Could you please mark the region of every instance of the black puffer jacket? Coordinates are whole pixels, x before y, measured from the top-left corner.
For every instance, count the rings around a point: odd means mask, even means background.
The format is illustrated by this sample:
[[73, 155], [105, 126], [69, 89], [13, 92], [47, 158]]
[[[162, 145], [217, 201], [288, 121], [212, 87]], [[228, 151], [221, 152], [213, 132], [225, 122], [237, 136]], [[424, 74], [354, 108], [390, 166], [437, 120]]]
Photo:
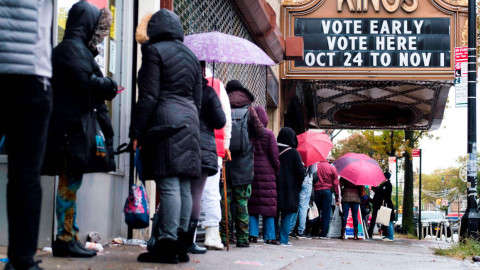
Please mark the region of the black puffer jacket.
[[291, 128], [285, 127], [280, 130], [277, 140], [280, 156], [279, 155], [280, 165], [280, 171], [277, 180], [277, 209], [281, 210], [285, 210], [293, 212], [297, 212], [299, 207], [299, 201], [300, 193], [305, 175], [305, 170], [300, 155], [296, 149], [298, 145], [298, 141], [295, 133]]
[[202, 168], [210, 170], [208, 176], [212, 176], [216, 174], [218, 170], [218, 158], [217, 154], [214, 129], [220, 129], [224, 127], [226, 122], [226, 117], [222, 108], [222, 105], [218, 96], [213, 88], [209, 86], [207, 80], [203, 78], [202, 104], [202, 108], [200, 114], [200, 126], [201, 156]]
[[87, 146], [84, 132], [88, 115], [90, 110], [96, 109], [98, 121], [104, 134], [108, 153], [110, 160], [110, 169], [102, 171], [115, 171], [115, 165], [113, 151], [113, 130], [106, 105], [103, 101], [113, 99], [117, 92], [117, 84], [110, 78], [104, 78], [94, 58], [99, 52], [88, 49], [88, 44], [94, 37], [94, 29], [97, 25], [103, 12], [93, 5], [85, 1], [80, 1], [73, 6], [69, 12], [64, 39], [57, 47], [53, 49], [52, 56], [53, 76], [51, 81], [52, 85], [54, 104], [49, 127], [46, 152], [44, 161], [43, 174], [50, 175], [58, 175], [66, 160], [69, 174], [78, 174], [94, 172], [100, 172], [91, 164], [87, 164]]
[[152, 180], [169, 176], [196, 178], [200, 177], [201, 167], [199, 114], [202, 96], [202, 75], [199, 61], [192, 51], [183, 44], [183, 29], [179, 17], [175, 14], [165, 9], [161, 9], [149, 18], [145, 17], [137, 29], [137, 42], [142, 43], [142, 64], [138, 77], [139, 95], [132, 119], [130, 130], [130, 138], [139, 140], [139, 145], [143, 146], [141, 151], [144, 180]]

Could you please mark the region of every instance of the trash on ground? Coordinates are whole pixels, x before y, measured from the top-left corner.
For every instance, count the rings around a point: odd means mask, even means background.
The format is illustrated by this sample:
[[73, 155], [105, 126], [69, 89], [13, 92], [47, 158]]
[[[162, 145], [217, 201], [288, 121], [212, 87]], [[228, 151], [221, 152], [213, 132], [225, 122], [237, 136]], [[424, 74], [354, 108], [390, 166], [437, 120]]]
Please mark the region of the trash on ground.
[[103, 246], [100, 244], [89, 242], [87, 242], [85, 246], [85, 248], [89, 249], [94, 251], [101, 252], [104, 250]]
[[101, 239], [100, 234], [99, 236], [99, 232], [93, 231], [89, 233], [87, 239], [88, 242], [99, 243]]
[[120, 245], [131, 245], [145, 247], [147, 246], [147, 241], [138, 239], [127, 239], [119, 237], [115, 238], [111, 242], [113, 246]]
[[52, 252], [52, 248], [50, 247], [45, 247], [41, 250], [47, 252]]
[[473, 261], [476, 262], [480, 262], [480, 256], [478, 256], [476, 255], [472, 257]]

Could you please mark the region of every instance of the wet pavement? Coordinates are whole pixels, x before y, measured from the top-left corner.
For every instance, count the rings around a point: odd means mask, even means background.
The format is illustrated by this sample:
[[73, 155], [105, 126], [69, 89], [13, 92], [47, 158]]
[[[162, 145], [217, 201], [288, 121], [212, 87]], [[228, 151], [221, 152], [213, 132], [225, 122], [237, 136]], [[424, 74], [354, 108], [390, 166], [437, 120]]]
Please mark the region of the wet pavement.
[[[90, 259], [54, 258], [50, 253], [39, 251], [36, 259], [43, 260], [41, 266], [48, 270], [60, 269], [71, 270], [94, 270], [117, 269], [121, 270], [186, 269], [210, 270], [241, 269], [249, 270], [262, 269], [381, 269], [423, 269], [462, 269], [473, 268], [480, 269], [477, 265], [468, 262], [433, 255], [432, 247], [446, 247], [450, 244], [441, 241], [427, 240], [406, 240], [400, 239], [393, 242], [384, 242], [379, 239], [360, 241], [331, 239], [327, 240], [320, 240], [316, 239], [292, 240], [294, 246], [288, 247], [268, 245], [260, 243], [254, 244], [249, 248], [240, 248], [232, 247], [230, 251], [211, 251], [203, 255], [190, 255], [191, 262], [174, 265], [150, 264], [137, 262], [136, 257], [145, 250], [137, 246], [123, 246], [107, 248], [97, 256]], [[6, 248], [0, 246], [0, 258], [5, 257]], [[0, 269], [3, 269], [3, 263], [0, 263]]]

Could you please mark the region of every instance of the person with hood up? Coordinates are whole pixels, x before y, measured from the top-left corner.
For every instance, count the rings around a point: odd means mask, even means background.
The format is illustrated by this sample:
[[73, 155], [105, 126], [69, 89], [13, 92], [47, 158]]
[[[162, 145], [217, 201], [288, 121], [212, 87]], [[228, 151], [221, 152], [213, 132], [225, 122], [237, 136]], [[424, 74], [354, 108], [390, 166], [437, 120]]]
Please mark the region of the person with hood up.
[[[1, 166], [8, 166], [8, 180], [6, 196], [6, 214], [8, 219], [8, 257], [9, 261], [5, 266], [5, 270], [42, 270], [39, 266], [40, 261], [35, 262], [34, 257], [37, 251], [42, 201], [42, 188], [40, 182], [40, 176], [44, 155], [49, 121], [52, 109], [52, 89], [50, 85], [52, 74], [51, 55], [52, 51], [51, 38], [53, 4], [52, 0], [13, 0], [11, 1], [0, 1], [0, 27], [1, 31], [0, 40], [1, 45], [0, 56], [0, 80], [3, 86], [0, 92], [0, 154], [5, 155], [8, 148], [8, 163]], [[6, 231], [7, 226], [2, 224], [2, 232]], [[5, 196], [5, 191], [1, 196]]]
[[[368, 232], [371, 240], [373, 237], [373, 232], [376, 221], [378, 209], [383, 205], [391, 209], [394, 209], [393, 202], [391, 197], [392, 193], [392, 185], [390, 181], [391, 173], [386, 171], [384, 174], [386, 180], [381, 183], [376, 187], [371, 188], [375, 193], [372, 202], [373, 206], [372, 211], [372, 217], [370, 222], [370, 226]], [[382, 240], [387, 241], [393, 241], [394, 237], [393, 223], [396, 219], [394, 211], [391, 211], [390, 223], [387, 229], [387, 236]]]
[[142, 65], [139, 71], [138, 79], [139, 95], [132, 117], [130, 132], [133, 149], [141, 147], [143, 178], [155, 181], [161, 199], [156, 226], [159, 233], [155, 248], [147, 253], [140, 254], [138, 260], [142, 262], [154, 262], [175, 264], [179, 261], [189, 261], [184, 249], [187, 231], [192, 211], [192, 201], [190, 181], [201, 177], [200, 129], [199, 117], [202, 97], [202, 74], [199, 61], [193, 52], [183, 44], [183, 28], [179, 17], [174, 13], [166, 9], [161, 9], [154, 14], [145, 16], [137, 28], [136, 39], [142, 46]]
[[279, 245], [280, 243], [276, 240], [275, 225], [275, 218], [277, 211], [277, 196], [276, 181], [280, 168], [279, 154], [275, 136], [271, 130], [267, 128], [268, 122], [268, 117], [264, 108], [260, 106], [255, 106], [254, 108], [260, 120], [265, 127], [263, 136], [258, 139], [252, 138], [254, 150], [254, 180], [252, 184], [252, 193], [248, 203], [248, 210], [250, 217], [249, 226], [250, 242], [256, 243], [259, 236], [259, 215], [263, 215], [263, 227], [264, 239], [267, 244]]
[[280, 164], [280, 169], [277, 181], [277, 207], [278, 211], [281, 215], [281, 224], [279, 232], [279, 241], [284, 246], [293, 246], [289, 241], [289, 235], [292, 218], [299, 208], [300, 194], [305, 175], [305, 169], [300, 155], [296, 149], [298, 145], [297, 137], [294, 131], [291, 128], [285, 127], [281, 129], [277, 138]]
[[223, 250], [224, 246], [220, 238], [219, 229], [220, 222], [222, 218], [221, 211], [221, 206], [218, 202], [221, 200], [220, 189], [220, 177], [224, 159], [229, 160], [232, 158], [229, 150], [232, 124], [230, 102], [225, 87], [221, 80], [213, 78], [212, 72], [207, 68], [206, 71], [206, 75], [209, 86], [213, 85], [213, 87], [220, 99], [222, 108], [226, 117], [226, 125], [221, 129], [215, 129], [215, 135], [216, 147], [218, 158], [218, 168], [216, 174], [207, 178], [202, 197], [202, 209], [205, 215], [202, 227], [206, 228], [204, 245], [207, 249], [214, 250]]
[[[218, 171], [217, 148], [214, 129], [222, 129], [226, 123], [226, 117], [221, 104], [219, 97], [214, 89], [208, 84], [208, 80], [203, 78], [202, 101], [202, 107], [200, 113], [200, 129], [201, 151], [201, 158], [202, 170], [200, 179], [192, 179], [191, 183], [192, 205], [192, 211], [188, 231], [185, 236], [186, 244], [182, 249], [188, 248], [188, 252], [199, 254], [206, 253], [206, 248], [197, 247], [194, 241], [196, 230], [200, 216], [201, 208], [202, 194], [208, 177], [214, 176]], [[206, 71], [205, 62], [201, 60], [202, 74], [206, 77]]]
[[[235, 200], [236, 207], [235, 218], [235, 225], [237, 242], [236, 247], [249, 247], [248, 236], [249, 238], [249, 217], [247, 205], [251, 194], [251, 184], [254, 178], [253, 163], [254, 163], [253, 150], [253, 146], [250, 139], [262, 137], [264, 131], [264, 127], [259, 118], [255, 110], [251, 105], [254, 101], [254, 95], [237, 80], [232, 80], [227, 85], [226, 89], [232, 110], [232, 135], [230, 149], [232, 153], [232, 160], [226, 163], [227, 193], [227, 201], [229, 205], [232, 200], [232, 196]], [[228, 213], [228, 223], [225, 219], [224, 207], [222, 207], [221, 236], [222, 242], [226, 243], [226, 228], [232, 218], [230, 213]], [[241, 118], [233, 120], [233, 116], [237, 112], [245, 112]], [[223, 185], [221, 188], [222, 202], [224, 199]]]
[[[98, 53], [97, 46], [109, 33], [112, 16], [108, 8], [100, 9], [85, 1], [81, 1], [72, 6], [69, 12], [63, 41], [54, 49], [52, 55], [53, 75], [52, 79], [53, 97], [53, 110], [49, 127], [46, 152], [43, 168], [43, 175], [60, 175], [56, 200], [56, 213], [58, 225], [57, 238], [52, 244], [53, 256], [60, 257], [93, 257], [96, 253], [83, 247], [78, 240], [79, 229], [76, 223], [76, 194], [82, 183], [84, 173], [115, 171], [115, 164], [113, 154], [113, 130], [105, 100], [111, 100], [117, 95], [117, 85], [112, 78], [104, 78], [94, 58]], [[96, 111], [96, 117], [106, 141], [108, 163], [106, 167], [100, 168], [84, 153], [90, 146], [85, 138], [90, 135], [85, 130], [89, 124], [91, 111]]]

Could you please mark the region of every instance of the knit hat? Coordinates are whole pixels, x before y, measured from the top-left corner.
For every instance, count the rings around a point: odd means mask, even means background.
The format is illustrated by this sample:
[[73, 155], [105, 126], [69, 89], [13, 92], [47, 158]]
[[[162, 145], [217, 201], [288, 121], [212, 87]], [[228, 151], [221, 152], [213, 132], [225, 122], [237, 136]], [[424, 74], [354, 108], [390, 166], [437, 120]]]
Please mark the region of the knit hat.
[[226, 86], [226, 92], [229, 93], [236, 91], [240, 91], [245, 93], [248, 94], [252, 101], [252, 103], [255, 99], [254, 95], [246, 88], [243, 85], [240, 81], [236, 80], [232, 80], [228, 82]]
[[384, 175], [386, 179], [390, 180], [391, 176], [391, 173], [389, 172], [385, 172]]

